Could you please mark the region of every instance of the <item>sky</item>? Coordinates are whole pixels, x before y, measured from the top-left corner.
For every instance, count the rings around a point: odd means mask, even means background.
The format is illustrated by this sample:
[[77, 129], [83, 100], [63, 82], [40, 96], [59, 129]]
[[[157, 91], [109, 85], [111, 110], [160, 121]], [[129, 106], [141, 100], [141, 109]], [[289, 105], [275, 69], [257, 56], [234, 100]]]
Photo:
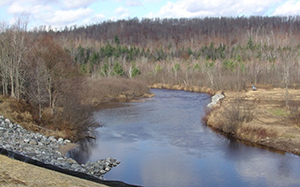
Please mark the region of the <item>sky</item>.
[[260, 16], [291, 16], [300, 15], [300, 0], [0, 0], [0, 22], [4, 22], [13, 25], [13, 21], [21, 15], [25, 15], [29, 16], [29, 28], [38, 27], [44, 25], [59, 28], [63, 28], [66, 26], [82, 26], [100, 23], [109, 20], [115, 21], [120, 19], [145, 18], [184, 18], [219, 17]]

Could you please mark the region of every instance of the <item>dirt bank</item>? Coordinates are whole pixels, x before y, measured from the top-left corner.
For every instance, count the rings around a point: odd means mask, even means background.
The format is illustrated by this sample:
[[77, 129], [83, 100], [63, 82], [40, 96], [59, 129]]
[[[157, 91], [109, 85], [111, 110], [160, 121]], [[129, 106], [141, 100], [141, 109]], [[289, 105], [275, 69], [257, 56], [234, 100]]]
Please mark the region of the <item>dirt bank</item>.
[[[249, 88], [247, 92], [225, 92], [226, 97], [221, 102], [221, 106], [216, 107], [208, 114], [206, 118], [208, 126], [231, 135], [239, 139], [254, 143], [268, 147], [275, 148], [275, 149], [300, 155], [300, 127], [296, 120], [291, 118], [290, 108], [289, 110], [286, 106], [285, 99], [286, 89], [277, 88], [259, 87], [257, 91], [253, 91]], [[289, 89], [289, 103], [290, 107], [298, 108], [300, 97], [300, 90]], [[230, 126], [230, 124], [234, 123], [233, 119], [239, 118], [243, 113], [249, 113], [244, 116], [244, 120], [235, 127]], [[240, 110], [238, 114], [229, 114], [230, 109], [231, 110]], [[256, 106], [251, 105], [247, 110], [243, 110], [248, 107], [244, 103], [250, 103]], [[237, 109], [237, 105], [242, 106], [238, 109]]]

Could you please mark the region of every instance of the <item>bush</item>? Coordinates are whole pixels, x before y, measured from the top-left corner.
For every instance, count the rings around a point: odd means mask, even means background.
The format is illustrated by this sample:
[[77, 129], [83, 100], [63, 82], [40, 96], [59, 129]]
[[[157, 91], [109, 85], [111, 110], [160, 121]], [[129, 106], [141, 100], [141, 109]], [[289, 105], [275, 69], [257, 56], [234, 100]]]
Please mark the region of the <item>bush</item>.
[[246, 98], [237, 98], [227, 107], [225, 107], [223, 114], [223, 118], [221, 123], [222, 125], [222, 130], [227, 133], [232, 134], [236, 134], [238, 128], [242, 123], [251, 121], [254, 119], [255, 109], [258, 103], [258, 100], [250, 100]]
[[294, 102], [290, 102], [289, 108], [290, 112], [289, 118], [299, 127], [300, 127], [300, 110], [299, 112], [300, 105], [300, 101], [292, 101]]

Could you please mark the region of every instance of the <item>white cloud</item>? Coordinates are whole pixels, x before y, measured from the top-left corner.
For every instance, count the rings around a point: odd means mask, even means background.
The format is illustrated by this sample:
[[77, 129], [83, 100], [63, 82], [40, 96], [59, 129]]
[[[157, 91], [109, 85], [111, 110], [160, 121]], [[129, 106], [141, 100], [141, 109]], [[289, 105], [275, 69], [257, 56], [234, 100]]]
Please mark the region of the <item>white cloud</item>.
[[61, 2], [64, 6], [64, 8], [69, 9], [85, 8], [86, 8], [94, 2], [97, 0], [61, 0]]
[[127, 0], [126, 3], [126, 5], [131, 7], [136, 6], [141, 6], [142, 4], [140, 0]]
[[6, 6], [11, 4], [13, 1], [14, 0], [1, 0], [0, 3], [0, 8], [2, 6]]
[[94, 11], [86, 7], [97, 0], [50, 0], [52, 1], [46, 0], [6, 0], [7, 4], [9, 2], [8, 13], [12, 15], [17, 15], [25, 13], [30, 15], [30, 21], [31, 27], [37, 27], [41, 25], [51, 25], [55, 27], [59, 27], [67, 25], [72, 25], [76, 24], [81, 25], [88, 21], [86, 20], [91, 20], [95, 15]]
[[300, 1], [290, 0], [284, 3], [280, 6], [276, 8], [276, 9], [272, 15], [277, 16], [294, 15], [299, 15], [300, 11]]
[[98, 14], [94, 15], [94, 16], [90, 18], [90, 17], [87, 18], [82, 22], [86, 25], [88, 25], [100, 23], [105, 20], [106, 20], [106, 16], [103, 14]]
[[60, 25], [58, 26], [74, 24], [78, 21], [81, 20], [83, 20], [93, 14], [93, 10], [86, 8], [88, 9], [86, 9], [81, 8], [76, 10], [72, 10], [62, 11], [63, 10], [55, 11], [54, 14], [50, 17], [46, 18], [45, 20], [48, 24], [55, 25]]
[[267, 0], [261, 1], [255, 0], [257, 1], [241, 0], [226, 0], [228, 1], [220, 0], [204, 0], [200, 1], [196, 0], [181, 0], [174, 3], [173, 2], [169, 2], [161, 8], [159, 12], [155, 13], [150, 13], [148, 17], [203, 17], [216, 16], [214, 17], [223, 16], [239, 16], [246, 15], [244, 16], [253, 15], [264, 15], [270, 8], [278, 3], [283, 2], [283, 0]]
[[122, 7], [120, 7], [115, 10], [115, 11], [117, 18], [117, 19], [124, 18], [128, 18], [130, 15], [129, 9], [126, 9]]
[[160, 7], [158, 12], [150, 12], [147, 17], [174, 17], [178, 18], [183, 17], [207, 17], [211, 16], [215, 17], [222, 16], [234, 16], [267, 15], [283, 16], [288, 15], [296, 15], [300, 13], [300, 0], [223, 0], [179, 0], [175, 1], [149, 0], [113, 0], [111, 1], [105, 0], [25, 0], [0, 0], [0, 8], [8, 11], [3, 11], [2, 14], [8, 13], [9, 16], [5, 15], [4, 18], [9, 19], [15, 15], [26, 13], [30, 14], [30, 25], [35, 26], [45, 25], [62, 26], [73, 24], [81, 25], [89, 23], [97, 23], [109, 18], [113, 20], [126, 19], [132, 16], [140, 17], [142, 15], [132, 15], [135, 13], [141, 14], [142, 11], [138, 11], [136, 7], [147, 9], [147, 5], [152, 5], [148, 7], [153, 8], [155, 3], [160, 4], [166, 2], [164, 6]]
[[28, 8], [30, 7], [28, 6], [24, 6], [21, 4], [16, 2], [14, 3], [8, 8], [8, 12], [12, 13], [13, 14], [24, 12], [27, 12], [25, 11], [29, 12]]

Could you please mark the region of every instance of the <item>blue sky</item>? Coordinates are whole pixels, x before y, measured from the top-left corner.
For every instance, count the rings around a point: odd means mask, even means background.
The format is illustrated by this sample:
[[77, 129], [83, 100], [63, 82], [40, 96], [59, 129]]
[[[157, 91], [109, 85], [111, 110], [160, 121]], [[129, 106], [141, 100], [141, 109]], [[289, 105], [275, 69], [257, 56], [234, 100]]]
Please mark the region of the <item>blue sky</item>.
[[63, 28], [66, 26], [78, 25], [77, 26], [94, 24], [109, 20], [127, 19], [136, 17], [141, 18], [179, 18], [183, 17], [188, 18], [198, 17], [241, 16], [250, 16], [254, 15], [267, 16], [290, 16], [300, 15], [300, 0], [0, 0], [0, 22], [4, 22], [12, 24], [14, 19], [22, 14], [30, 15], [29, 24], [30, 28], [44, 25], [59, 28]]

